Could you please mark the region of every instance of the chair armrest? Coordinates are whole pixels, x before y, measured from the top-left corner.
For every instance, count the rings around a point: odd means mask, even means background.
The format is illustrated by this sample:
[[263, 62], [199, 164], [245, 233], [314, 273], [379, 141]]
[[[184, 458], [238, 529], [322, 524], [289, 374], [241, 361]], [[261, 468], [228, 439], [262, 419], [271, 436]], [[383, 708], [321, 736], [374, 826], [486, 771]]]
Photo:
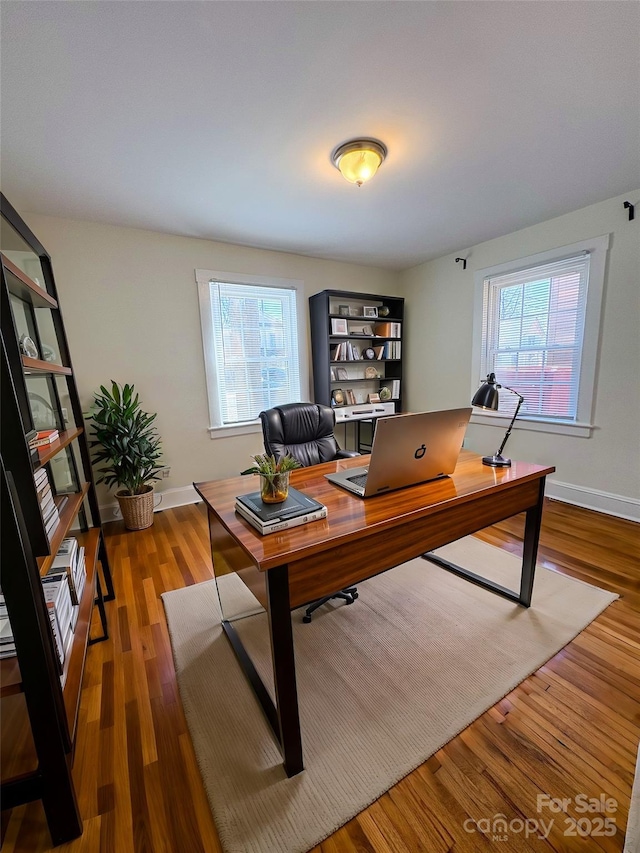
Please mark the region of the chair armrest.
[[356, 457], [361, 455], [358, 451], [343, 450], [339, 450], [336, 455], [334, 459], [343, 459]]

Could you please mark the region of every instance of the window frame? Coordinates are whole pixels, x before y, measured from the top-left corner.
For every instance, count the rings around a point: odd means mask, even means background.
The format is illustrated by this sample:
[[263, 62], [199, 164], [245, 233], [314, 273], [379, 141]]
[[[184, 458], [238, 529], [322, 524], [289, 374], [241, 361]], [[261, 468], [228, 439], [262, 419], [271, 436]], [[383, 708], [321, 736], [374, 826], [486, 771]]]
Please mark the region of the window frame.
[[304, 308], [304, 282], [299, 280], [207, 269], [195, 269], [195, 276], [198, 292], [209, 416], [208, 432], [212, 439], [251, 434], [260, 432], [261, 424], [259, 419], [228, 425], [216, 423], [219, 417], [217, 386], [218, 367], [215, 356], [213, 321], [211, 315], [210, 282], [215, 281], [228, 284], [278, 288], [295, 291], [298, 349], [298, 365], [301, 400], [308, 399], [309, 378], [308, 373], [308, 353], [304, 343], [308, 338]]
[[[471, 397], [486, 377], [482, 373], [483, 306], [489, 278], [495, 277], [567, 259], [581, 253], [589, 253], [590, 262], [579, 376], [576, 419], [546, 418], [540, 415], [520, 414], [513, 427], [539, 432], [547, 432], [589, 438], [595, 426], [594, 422], [595, 388], [600, 337], [606, 264], [610, 240], [610, 233], [475, 271], [474, 280], [474, 295]], [[470, 423], [499, 426], [504, 429], [508, 426], [511, 415], [498, 412], [473, 410]]]

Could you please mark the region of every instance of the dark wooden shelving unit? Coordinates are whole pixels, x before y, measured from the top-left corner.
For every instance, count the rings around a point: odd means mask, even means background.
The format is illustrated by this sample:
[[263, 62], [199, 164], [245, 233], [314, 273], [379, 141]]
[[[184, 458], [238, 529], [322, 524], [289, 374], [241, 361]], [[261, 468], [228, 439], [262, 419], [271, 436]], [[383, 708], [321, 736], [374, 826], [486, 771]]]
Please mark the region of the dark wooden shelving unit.
[[[2, 808], [9, 808], [41, 798], [54, 845], [69, 841], [83, 832], [71, 773], [83, 675], [88, 645], [107, 638], [104, 601], [115, 597], [92, 474], [87, 438], [49, 255], [4, 197], [0, 195], [2, 231], [0, 238], [2, 277], [2, 400], [3, 422], [1, 457], [2, 515], [2, 588], [18, 654], [0, 661], [0, 699]], [[85, 550], [86, 580], [62, 667], [57, 655], [41, 582], [65, 537], [73, 534]], [[47, 538], [33, 475], [45, 467], [59, 512], [58, 524]], [[45, 424], [60, 430], [57, 440], [33, 453], [27, 444], [30, 433], [46, 425], [37, 423], [33, 400], [44, 402], [48, 414], [56, 423]], [[55, 362], [25, 355], [21, 350], [21, 339], [28, 335], [40, 353], [55, 352]], [[94, 603], [98, 607], [103, 635], [90, 637]], [[64, 470], [65, 485], [57, 487], [57, 471]], [[38, 393], [29, 389], [32, 381], [38, 382]]]
[[[368, 393], [379, 393], [382, 387], [390, 387], [395, 379], [401, 392], [387, 400], [392, 403], [395, 414], [403, 411], [404, 305], [402, 297], [333, 290], [326, 290], [309, 297], [314, 393], [314, 401], [328, 406], [332, 406], [332, 391], [350, 389], [359, 397], [355, 406], [347, 404], [338, 408], [352, 412], [367, 405]], [[367, 347], [378, 347], [392, 341], [399, 342], [400, 358], [344, 360], [332, 358], [332, 353], [337, 345], [345, 341], [357, 346], [362, 354]], [[358, 420], [350, 414], [350, 422], [355, 424], [355, 445], [358, 450], [369, 450], [375, 423], [368, 419]], [[401, 331], [399, 336], [363, 334], [359, 327], [369, 325], [374, 331], [377, 324], [396, 323]], [[332, 321], [346, 321], [349, 334], [336, 334], [332, 328]], [[365, 307], [389, 311], [382, 316], [374, 317], [363, 314]], [[374, 366], [379, 375], [375, 378], [366, 378], [364, 374], [368, 366]], [[335, 372], [341, 368], [346, 370], [348, 378], [338, 379]], [[338, 305], [347, 306], [350, 314], [339, 312]], [[367, 436], [361, 437], [361, 427], [368, 424]], [[341, 414], [336, 408], [339, 423]]]

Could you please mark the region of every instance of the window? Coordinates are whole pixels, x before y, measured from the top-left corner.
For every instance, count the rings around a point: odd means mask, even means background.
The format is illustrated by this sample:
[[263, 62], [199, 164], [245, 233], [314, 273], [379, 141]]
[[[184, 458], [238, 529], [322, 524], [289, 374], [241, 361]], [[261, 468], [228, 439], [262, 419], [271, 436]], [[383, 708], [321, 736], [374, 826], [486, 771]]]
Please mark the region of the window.
[[[476, 277], [476, 303], [474, 337], [474, 392], [488, 373], [494, 372], [499, 383], [516, 391], [525, 398], [518, 423], [538, 424], [538, 429], [590, 435], [597, 348], [604, 274], [604, 264], [608, 242], [606, 236], [477, 272]], [[474, 414], [474, 421], [488, 423], [512, 415], [518, 399], [512, 394], [501, 394], [499, 413]]]
[[198, 284], [212, 437], [254, 431], [259, 412], [274, 405], [303, 400], [301, 384], [301, 361], [299, 351], [299, 316], [298, 303], [300, 282], [203, 270], [195, 270]]

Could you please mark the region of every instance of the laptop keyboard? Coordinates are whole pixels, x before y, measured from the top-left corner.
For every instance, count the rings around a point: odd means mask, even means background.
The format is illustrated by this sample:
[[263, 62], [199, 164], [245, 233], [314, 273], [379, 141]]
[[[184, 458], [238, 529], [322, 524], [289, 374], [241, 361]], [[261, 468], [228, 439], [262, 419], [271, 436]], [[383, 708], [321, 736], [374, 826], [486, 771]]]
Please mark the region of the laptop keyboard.
[[368, 474], [364, 473], [356, 476], [345, 478], [350, 482], [354, 483], [356, 485], [364, 488], [367, 478]]

